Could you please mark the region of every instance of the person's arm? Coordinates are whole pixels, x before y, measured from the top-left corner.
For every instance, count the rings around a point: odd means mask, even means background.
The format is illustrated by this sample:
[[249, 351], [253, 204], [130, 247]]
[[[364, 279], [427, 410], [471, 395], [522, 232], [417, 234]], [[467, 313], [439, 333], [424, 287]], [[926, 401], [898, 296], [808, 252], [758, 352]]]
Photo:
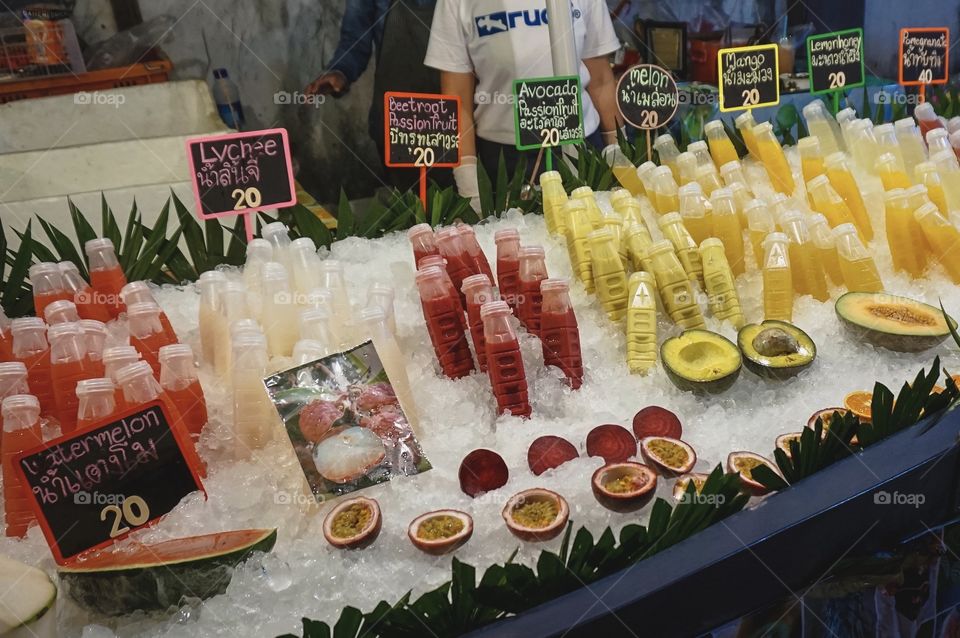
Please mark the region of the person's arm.
[[583, 61], [590, 75], [590, 82], [587, 88], [588, 93], [599, 114], [600, 120], [600, 130], [603, 136], [605, 144], [612, 144], [617, 142], [616, 131], [623, 124], [617, 108], [616, 95], [616, 82], [607, 56], [584, 59]]
[[460, 136], [461, 164], [453, 170], [454, 178], [460, 195], [471, 200], [471, 206], [476, 210], [480, 210], [479, 187], [477, 172], [477, 152], [474, 114], [473, 109], [476, 79], [473, 73], [442, 71], [441, 76], [441, 92], [446, 95], [456, 96], [460, 98]]
[[352, 0], [347, 3], [341, 24], [340, 39], [328, 69], [306, 88], [305, 94], [331, 94], [338, 96], [348, 90], [351, 84], [357, 80], [366, 69], [373, 52], [375, 25], [378, 20], [384, 19], [379, 10], [377, 0]]

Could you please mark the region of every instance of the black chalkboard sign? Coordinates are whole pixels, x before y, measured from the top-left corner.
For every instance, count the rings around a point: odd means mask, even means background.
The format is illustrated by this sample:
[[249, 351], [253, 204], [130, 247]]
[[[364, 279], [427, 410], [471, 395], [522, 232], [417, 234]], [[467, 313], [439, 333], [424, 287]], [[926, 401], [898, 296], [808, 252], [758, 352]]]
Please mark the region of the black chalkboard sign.
[[149, 525], [173, 509], [185, 495], [204, 488], [186, 458], [184, 450], [191, 442], [181, 440], [181, 434], [171, 428], [170, 416], [161, 402], [139, 407], [121, 418], [114, 419], [108, 424], [65, 435], [39, 448], [17, 455], [15, 461], [44, 534], [58, 564], [84, 551], [109, 545], [136, 529]]
[[393, 92], [387, 92], [384, 97], [386, 118], [384, 129], [385, 141], [385, 164], [390, 167], [457, 167], [460, 163], [460, 147], [459, 143], [460, 121], [459, 115], [460, 101], [457, 96]]
[[720, 101], [720, 110], [724, 112], [750, 109], [778, 104], [780, 100], [780, 88], [778, 71], [779, 63], [779, 45], [773, 44], [725, 49], [721, 49], [718, 54]]
[[818, 94], [863, 86], [865, 79], [864, 41], [863, 30], [859, 28], [813, 36], [807, 39], [808, 68], [810, 73], [812, 94]]
[[620, 78], [617, 88], [617, 102], [621, 115], [626, 122], [639, 129], [652, 130], [667, 125], [674, 116], [679, 105], [679, 92], [676, 82], [669, 71], [656, 65], [642, 64], [628, 69]]
[[900, 31], [900, 66], [899, 83], [904, 86], [917, 86], [931, 84], [946, 84], [949, 78], [949, 61], [950, 33], [949, 28], [905, 28]]
[[580, 78], [576, 76], [554, 77], [516, 80], [513, 84], [516, 146], [519, 150], [528, 150], [582, 143], [584, 139], [583, 109]]
[[284, 128], [189, 139], [186, 143], [198, 215], [202, 219], [252, 213], [263, 210], [292, 206], [297, 202], [287, 132]]

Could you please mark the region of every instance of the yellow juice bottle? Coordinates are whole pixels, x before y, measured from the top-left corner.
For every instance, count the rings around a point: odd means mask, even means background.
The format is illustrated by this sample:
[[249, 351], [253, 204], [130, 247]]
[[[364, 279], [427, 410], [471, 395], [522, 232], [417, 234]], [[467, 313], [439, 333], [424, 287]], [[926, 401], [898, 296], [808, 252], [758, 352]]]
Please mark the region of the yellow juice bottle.
[[952, 151], [942, 151], [932, 155], [931, 160], [934, 164], [941, 179], [947, 202], [950, 211], [960, 210], [960, 166], [958, 163], [956, 155]]
[[605, 312], [612, 321], [617, 322], [624, 318], [626, 311], [628, 294], [626, 272], [614, 243], [613, 233], [609, 229], [603, 229], [592, 232], [589, 236], [592, 269], [597, 295]]
[[562, 206], [568, 199], [566, 191], [563, 186], [560, 173], [555, 171], [544, 172], [540, 177], [545, 221], [549, 233], [563, 235], [565, 228], [561, 214]]
[[875, 169], [882, 182], [884, 190], [889, 191], [895, 189], [905, 189], [913, 186], [912, 181], [902, 169], [900, 164], [892, 153], [884, 153], [877, 158], [875, 165]]
[[843, 276], [841, 271], [835, 239], [825, 216], [819, 213], [812, 213], [806, 217], [807, 225], [814, 242], [817, 247], [823, 269], [826, 274], [834, 285], [839, 286], [843, 285]]
[[627, 248], [622, 238], [623, 220], [618, 214], [604, 215], [604, 228], [611, 233], [613, 244], [622, 261], [626, 264], [627, 254]]
[[807, 185], [807, 189], [812, 209], [824, 215], [832, 229], [840, 225], [854, 222], [853, 216], [845, 201], [833, 187], [826, 175], [822, 175], [810, 181]]
[[849, 147], [853, 159], [863, 172], [874, 174], [874, 161], [880, 154], [879, 147], [873, 133], [873, 123], [868, 119], [861, 119], [852, 123], [850, 134], [852, 141]]
[[901, 147], [896, 132], [894, 124], [890, 123], [883, 123], [875, 126], [873, 130], [877, 145], [880, 155], [889, 154], [894, 155], [894, 165], [898, 171], [909, 175], [905, 163]]
[[637, 223], [630, 226], [626, 233], [625, 242], [627, 246], [629, 259], [634, 271], [641, 271], [652, 272], [652, 265], [649, 256], [649, 251], [654, 243], [649, 231], [645, 225]]
[[756, 122], [751, 111], [745, 111], [735, 119], [735, 126], [740, 133], [749, 152], [753, 157], [759, 161], [761, 157], [759, 148], [754, 133]]
[[684, 270], [691, 281], [703, 282], [703, 272], [702, 263], [697, 245], [683, 223], [680, 213], [670, 213], [660, 218], [659, 225], [661, 232], [671, 243]]
[[928, 159], [927, 149], [920, 131], [913, 118], [907, 117], [894, 122], [895, 133], [900, 147], [905, 169], [909, 173], [915, 171], [917, 166]]
[[603, 227], [603, 215], [596, 201], [594, 192], [588, 185], [572, 190], [570, 197], [583, 202], [586, 206], [588, 216], [595, 231]]
[[716, 238], [709, 238], [701, 244], [700, 249], [704, 270], [705, 286], [708, 296], [710, 309], [714, 316], [723, 321], [729, 321], [738, 332], [746, 323], [735, 284], [734, 276], [727, 259], [722, 242]]
[[[712, 236], [721, 241], [730, 267], [735, 276], [745, 273], [746, 268], [743, 233], [740, 219], [731, 188], [722, 188], [714, 191], [710, 199], [713, 210], [712, 216], [713, 226]], [[706, 264], [704, 269], [706, 278]]]
[[940, 152], [949, 151], [953, 151], [952, 146], [949, 140], [949, 134], [947, 130], [943, 128], [934, 128], [926, 133], [926, 141], [928, 148], [929, 155], [932, 157]]
[[707, 142], [703, 140], [696, 140], [698, 141], [693, 141], [688, 144], [687, 151], [693, 153], [696, 158], [697, 158], [698, 166], [716, 166], [713, 161]]
[[627, 310], [626, 333], [626, 343], [627, 363], [631, 374], [644, 374], [655, 366], [658, 354], [657, 341], [657, 289], [654, 274], [647, 272], [634, 272], [628, 281], [629, 293], [629, 302]]
[[933, 203], [925, 186], [918, 184], [905, 189], [904, 192], [908, 200], [908, 206], [911, 212], [928, 203]]
[[666, 166], [672, 171], [675, 179], [680, 179], [676, 165], [676, 161], [680, 152], [672, 135], [666, 133], [659, 136], [654, 140], [653, 147], [657, 154], [660, 166]]
[[712, 235], [712, 218], [707, 209], [707, 201], [700, 185], [696, 181], [682, 186], [679, 190], [680, 206], [679, 211], [685, 227], [692, 237], [694, 242], [698, 244]]
[[697, 182], [701, 187], [705, 195], [708, 197], [717, 189], [724, 186], [716, 167], [712, 164], [698, 166], [697, 171]]
[[747, 220], [745, 212], [745, 208], [753, 199], [749, 189], [743, 184], [738, 182], [734, 182], [727, 187], [732, 193], [740, 221], [741, 228], [747, 228]]
[[749, 186], [743, 170], [743, 166], [739, 160], [734, 160], [721, 165], [719, 171], [724, 184], [728, 187], [732, 187], [734, 183], [739, 183], [749, 190]]
[[888, 246], [892, 257], [894, 268], [908, 273], [915, 278], [922, 275], [926, 267], [926, 256], [928, 249], [923, 231], [913, 214], [915, 209], [911, 207], [909, 197], [903, 189], [892, 189], [885, 194], [885, 223]]
[[794, 296], [791, 267], [789, 252], [789, 239], [784, 233], [772, 233], [763, 240], [763, 267], [762, 272], [763, 286], [764, 315], [766, 320], [792, 321]]
[[680, 187], [690, 183], [696, 182], [698, 164], [696, 156], [692, 153], [688, 151], [680, 153], [676, 161], [677, 170], [679, 175], [678, 179], [678, 183]]
[[654, 204], [659, 214], [662, 215], [679, 210], [679, 199], [678, 195], [679, 187], [674, 178], [673, 174], [669, 168], [662, 166], [656, 169], [653, 173], [654, 197]]
[[618, 182], [633, 195], [641, 195], [644, 191], [643, 185], [636, 172], [636, 167], [631, 160], [625, 156], [618, 144], [612, 144], [603, 149], [602, 154]]
[[588, 237], [594, 230], [585, 202], [577, 199], [571, 199], [563, 206], [567, 227], [567, 246], [572, 270], [580, 281], [585, 285], [587, 292], [592, 293], [594, 289], [594, 283], [591, 258]]
[[822, 152], [820, 143], [817, 137], [812, 136], [800, 139], [797, 146], [801, 158], [802, 174], [806, 184], [816, 177], [827, 174], [824, 163], [824, 156]]
[[644, 188], [644, 192], [647, 197], [652, 198], [653, 196], [653, 173], [658, 166], [652, 161], [646, 161], [637, 168], [637, 175], [641, 182]]
[[758, 269], [762, 269], [764, 256], [763, 242], [769, 234], [776, 232], [776, 222], [772, 213], [765, 202], [755, 198], [746, 206], [745, 211], [748, 227], [748, 234], [753, 251], [754, 259]]
[[732, 142], [728, 136], [721, 120], [713, 120], [704, 125], [704, 131], [709, 147], [709, 151], [716, 166], [721, 167], [731, 162], [735, 161], [739, 163], [739, 156]]
[[945, 191], [939, 174], [935, 166], [932, 162], [924, 161], [917, 164], [915, 168], [915, 177], [917, 184], [925, 186], [930, 199], [938, 208], [943, 216], [950, 212]]
[[818, 99], [811, 102], [804, 107], [802, 111], [805, 120], [811, 137], [817, 139], [819, 145], [827, 154], [843, 150], [840, 146], [842, 142], [839, 125], [827, 109], [823, 101]]
[[956, 284], [960, 284], [960, 231], [938, 212], [935, 205], [928, 203], [914, 211], [914, 216], [921, 228], [928, 242], [933, 248], [933, 255], [946, 270], [952, 281]]
[[695, 299], [691, 283], [670, 242], [665, 240], [653, 244], [648, 252], [661, 302], [672, 320], [680, 327], [686, 330], [706, 327], [700, 308]]
[[765, 122], [756, 126], [753, 132], [760, 155], [760, 159], [766, 169], [775, 190], [788, 196], [792, 195], [795, 189], [795, 184], [791, 168], [777, 139], [774, 134], [772, 124]]
[[[625, 201], [632, 200], [637, 201], [635, 197], [625, 188], [616, 188], [609, 193], [609, 202], [614, 214], [618, 217], [622, 219], [623, 215], [621, 211], [623, 209]], [[603, 213], [606, 215], [610, 213]]]
[[795, 293], [802, 295], [809, 294], [819, 301], [826, 301], [830, 298], [823, 269], [820, 262], [820, 253], [805, 222], [804, 215], [797, 210], [784, 215], [781, 219], [780, 227], [789, 240], [788, 248], [790, 257], [791, 269]]
[[620, 216], [624, 227], [627, 228], [634, 223], [645, 223], [642, 211], [642, 205], [640, 199], [633, 197], [620, 197], [614, 198], [611, 194], [611, 205], [616, 213]]
[[843, 224], [833, 230], [836, 240], [841, 270], [846, 288], [851, 292], [882, 292], [883, 284], [875, 263], [873, 259], [858, 236], [857, 229], [853, 224]]

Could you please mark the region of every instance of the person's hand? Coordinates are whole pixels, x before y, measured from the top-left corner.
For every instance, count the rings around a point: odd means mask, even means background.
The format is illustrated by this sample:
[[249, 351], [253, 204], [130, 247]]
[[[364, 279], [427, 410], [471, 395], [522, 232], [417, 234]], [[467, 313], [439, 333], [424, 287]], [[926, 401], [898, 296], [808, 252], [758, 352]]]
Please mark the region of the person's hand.
[[331, 95], [338, 97], [346, 92], [349, 88], [350, 84], [345, 75], [339, 71], [331, 71], [321, 75], [309, 85], [305, 90], [305, 95]]
[[477, 156], [462, 156], [460, 166], [453, 169], [453, 173], [458, 193], [463, 197], [470, 200], [470, 204], [475, 212], [480, 213], [481, 211], [480, 194], [477, 170]]

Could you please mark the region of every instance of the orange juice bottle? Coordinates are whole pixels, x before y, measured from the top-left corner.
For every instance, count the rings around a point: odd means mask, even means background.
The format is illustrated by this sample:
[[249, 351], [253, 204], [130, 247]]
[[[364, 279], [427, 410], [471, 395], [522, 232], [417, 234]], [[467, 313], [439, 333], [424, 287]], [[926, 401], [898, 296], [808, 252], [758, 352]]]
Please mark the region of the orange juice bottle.
[[648, 256], [649, 250], [653, 244], [653, 240], [647, 227], [642, 224], [636, 223], [631, 225], [627, 231], [625, 242], [627, 246], [629, 259], [633, 269], [636, 272], [641, 271], [652, 272], [652, 267]]
[[37, 398], [31, 395], [14, 395], [4, 399], [0, 408], [3, 423], [2, 448], [2, 471], [4, 490], [5, 532], [8, 537], [24, 537], [30, 525], [36, 520], [29, 503], [30, 499], [29, 488], [21, 479], [21, 473], [15, 469], [14, 461], [17, 454], [40, 446], [43, 442], [40, 421], [40, 404]]
[[58, 300], [47, 305], [44, 311], [44, 319], [49, 326], [63, 323], [80, 322], [80, 317], [76, 306], [73, 302], [65, 300]]
[[904, 189], [892, 189], [885, 194], [885, 223], [888, 244], [893, 261], [894, 268], [908, 273], [915, 278], [922, 275], [926, 266], [926, 256], [928, 249], [922, 229], [913, 214], [915, 208], [910, 206], [910, 199]]
[[734, 275], [743, 274], [746, 270], [743, 233], [732, 190], [728, 188], [722, 188], [714, 191], [710, 199], [713, 211], [712, 216], [713, 227], [711, 236], [719, 239], [722, 243], [728, 261]]
[[629, 302], [627, 310], [626, 339], [627, 363], [631, 374], [644, 374], [656, 365], [657, 357], [657, 305], [656, 298], [657, 292], [654, 274], [647, 272], [634, 272], [628, 281], [629, 293]]
[[707, 201], [704, 196], [704, 192], [699, 183], [691, 182], [679, 188], [680, 207], [679, 212], [682, 218], [684, 226], [693, 238], [694, 242], [698, 244], [711, 235], [713, 224], [712, 216], [707, 209]]
[[564, 209], [567, 221], [567, 246], [573, 272], [584, 285], [588, 293], [595, 291], [588, 235], [594, 230], [584, 202], [580, 200], [572, 199], [565, 204]]
[[699, 306], [696, 301], [690, 281], [670, 242], [665, 240], [655, 243], [648, 252], [652, 270], [656, 280], [656, 286], [663, 306], [672, 320], [681, 328], [685, 330], [700, 328], [705, 328], [705, 323]]
[[[837, 192], [845, 201], [852, 215], [855, 224], [866, 241], [873, 240], [873, 230], [871, 220], [863, 200], [860, 189], [854, 177], [848, 161], [843, 153], [828, 155], [825, 161], [827, 169], [827, 175], [831, 184]], [[829, 219], [830, 215], [824, 212]]]
[[843, 224], [834, 229], [834, 234], [836, 238], [841, 270], [845, 285], [850, 292], [882, 292], [883, 284], [874, 260], [859, 238], [856, 227], [852, 224]]
[[831, 184], [826, 175], [821, 175], [811, 180], [807, 185], [807, 189], [813, 209], [825, 216], [831, 228], [835, 228], [840, 225], [848, 223], [854, 223], [854, 218], [847, 204]]
[[960, 284], [960, 241], [960, 231], [941, 215], [931, 202], [920, 207], [913, 213], [923, 232], [929, 245], [932, 247], [934, 255], [943, 266], [954, 283]]
[[916, 170], [917, 165], [927, 161], [928, 157], [926, 145], [919, 129], [912, 118], [907, 117], [895, 122], [894, 128], [904, 162], [905, 169], [909, 173]]
[[825, 272], [833, 284], [839, 286], [843, 284], [843, 276], [841, 271], [835, 239], [825, 216], [819, 213], [814, 213], [806, 216], [807, 225], [818, 251], [821, 263]]
[[765, 122], [754, 127], [753, 134], [760, 154], [760, 158], [776, 191], [788, 196], [793, 194], [795, 187], [792, 170], [777, 139], [774, 134], [772, 124]]
[[750, 243], [753, 249], [754, 258], [758, 269], [763, 269], [764, 255], [763, 242], [769, 234], [776, 232], [777, 228], [776, 222], [772, 212], [765, 202], [755, 198], [745, 207], [745, 213], [747, 220]]
[[742, 137], [750, 155], [759, 161], [761, 160], [760, 149], [754, 133], [756, 122], [751, 111], [747, 110], [740, 114], [735, 120], [735, 125]]
[[801, 160], [802, 172], [805, 184], [809, 182], [816, 177], [827, 174], [824, 163], [824, 157], [818, 137], [810, 137], [802, 138], [797, 145]]
[[102, 357], [109, 334], [105, 324], [95, 320], [82, 320], [78, 323], [83, 333], [86, 351], [86, 357], [90, 362], [97, 378], [104, 376], [104, 366]]
[[789, 238], [789, 252], [794, 289], [797, 294], [804, 295], [809, 294], [819, 301], [827, 301], [830, 297], [820, 259], [820, 252], [812, 238], [803, 216], [799, 211], [790, 211], [782, 217], [780, 225], [785, 235]]
[[675, 179], [679, 179], [679, 173], [676, 164], [676, 160], [680, 153], [672, 135], [666, 133], [657, 137], [653, 143], [653, 148], [657, 153], [661, 167], [668, 167], [672, 172]]
[[624, 318], [626, 311], [628, 294], [626, 272], [613, 241], [613, 236], [608, 228], [592, 232], [589, 237], [593, 274], [598, 297], [604, 310], [612, 321], [619, 322]]
[[77, 430], [81, 431], [88, 427], [105, 421], [117, 412], [116, 399], [117, 388], [109, 378], [97, 378], [78, 381], [76, 392], [78, 404], [76, 419], [77, 423]]
[[911, 187], [912, 183], [906, 173], [901, 169], [896, 157], [891, 153], [884, 153], [877, 158], [875, 165], [875, 169], [883, 184], [884, 190], [889, 191], [895, 189], [905, 189]]
[[104, 351], [102, 359], [104, 366], [104, 372], [103, 377], [108, 378], [114, 383], [115, 391], [115, 405], [117, 410], [122, 409], [125, 405], [123, 393], [119, 385], [118, 374], [119, 370], [131, 364], [141, 360], [141, 356], [134, 346], [115, 346]]
[[96, 320], [105, 323], [109, 322], [112, 317], [108, 308], [99, 302], [96, 293], [92, 287], [82, 276], [74, 262], [64, 261], [58, 263], [64, 287], [73, 295], [71, 299], [76, 306], [79, 314], [82, 319]]
[[683, 224], [683, 220], [679, 213], [671, 213], [660, 218], [659, 225], [661, 232], [671, 243], [689, 279], [693, 281], [703, 282], [703, 268], [698, 246]]
[[556, 171], [549, 171], [541, 174], [540, 179], [545, 221], [549, 233], [563, 235], [565, 230], [563, 217], [561, 213], [563, 204], [568, 200], [567, 193], [563, 186], [561, 174]]
[[85, 251], [88, 258], [89, 269], [92, 287], [102, 297], [104, 304], [115, 318], [123, 308], [121, 293], [122, 288], [128, 283], [125, 275], [117, 258], [114, 246], [110, 239], [102, 238], [88, 241], [85, 245]]
[[72, 301], [73, 296], [64, 286], [59, 267], [54, 263], [40, 263], [29, 267], [29, 278], [33, 288], [34, 308], [37, 317], [43, 318], [46, 307], [53, 302], [63, 300]]
[[[121, 295], [124, 305], [128, 307], [137, 303], [151, 303], [159, 306], [148, 284], [143, 281], [135, 281], [127, 284], [121, 291]], [[166, 313], [161, 309], [159, 317], [166, 339], [171, 342], [178, 342], [178, 337]]]
[[584, 186], [573, 190], [571, 193], [571, 198], [581, 201], [585, 204], [588, 217], [595, 231], [603, 227], [603, 215], [596, 201], [594, 191], [588, 186]]
[[159, 358], [161, 365], [160, 384], [181, 415], [186, 429], [192, 435], [199, 436], [208, 419], [206, 402], [196, 369], [196, 365], [192, 348], [186, 344], [173, 344], [162, 347], [159, 352]]
[[677, 169], [679, 176], [677, 180], [680, 187], [696, 181], [698, 164], [696, 156], [688, 151], [684, 151], [678, 156], [676, 161]]
[[81, 327], [76, 323], [63, 323], [48, 327], [51, 363], [51, 376], [58, 419], [64, 434], [72, 433], [77, 427], [77, 406], [76, 386], [80, 380], [94, 378], [97, 372], [86, 354], [85, 340]]
[[717, 319], [729, 321], [734, 328], [738, 330], [745, 326], [745, 321], [735, 283], [733, 273], [730, 268], [722, 243], [719, 239], [711, 237], [704, 241], [700, 246], [700, 250], [704, 267], [705, 285], [711, 311]]
[[22, 362], [10, 362], [0, 363], [0, 400], [9, 396], [20, 394], [28, 394], [29, 392], [27, 369]]
[[765, 319], [770, 320], [792, 321], [794, 296], [791, 266], [789, 254], [789, 240], [786, 234], [780, 233], [772, 233], [763, 241], [763, 294]]
[[28, 370], [28, 383], [32, 393], [40, 402], [41, 410], [44, 415], [56, 415], [56, 408], [50, 368], [50, 351], [46, 335], [47, 327], [43, 320], [38, 318], [29, 317], [12, 320], [11, 331], [13, 338], [13, 353], [16, 360], [22, 362]]
[[945, 215], [950, 213], [946, 195], [940, 175], [937, 171], [936, 167], [932, 162], [924, 161], [917, 164], [915, 168], [915, 178], [918, 185], [922, 185], [926, 187], [929, 199], [937, 206], [941, 213]]
[[722, 121], [718, 120], [713, 120], [704, 125], [704, 131], [709, 147], [710, 153], [716, 166], [721, 167], [731, 162], [735, 161], [739, 162], [739, 156], [732, 142], [728, 137]]
[[652, 178], [654, 190], [654, 202], [658, 213], [662, 215], [679, 210], [679, 187], [674, 178], [673, 174], [668, 167], [661, 166], [654, 170]]
[[12, 342], [11, 325], [11, 321], [0, 307], [0, 363], [14, 361]]
[[159, 375], [160, 370], [159, 357], [159, 348], [174, 343], [165, 332], [160, 319], [161, 310], [155, 303], [147, 302], [142, 302], [130, 305], [127, 309], [131, 343], [141, 354], [144, 360], [149, 363], [155, 374]]

